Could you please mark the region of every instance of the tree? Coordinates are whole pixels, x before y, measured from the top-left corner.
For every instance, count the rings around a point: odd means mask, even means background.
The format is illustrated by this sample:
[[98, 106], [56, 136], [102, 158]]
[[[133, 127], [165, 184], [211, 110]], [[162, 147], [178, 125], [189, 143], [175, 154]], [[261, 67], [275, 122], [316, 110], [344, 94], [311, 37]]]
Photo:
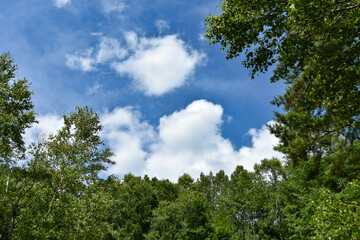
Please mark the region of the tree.
[[151, 184], [153, 187], [156, 197], [159, 202], [164, 201], [175, 201], [178, 197], [179, 191], [179, 187], [173, 183], [168, 180], [159, 180], [154, 177], [154, 178], [151, 179]]
[[26, 79], [16, 79], [17, 66], [14, 62], [9, 53], [5, 53], [0, 56], [0, 199], [0, 220], [2, 223], [0, 227], [0, 237], [5, 239], [10, 238], [15, 227], [15, 221], [19, 204], [25, 194], [32, 188], [32, 184], [26, 184], [31, 180], [28, 174], [22, 168], [17, 165], [17, 162], [24, 159], [25, 150], [24, 143], [22, 136], [27, 128], [31, 127], [32, 124], [36, 122], [31, 99], [32, 92], [30, 91], [28, 83]]
[[271, 103], [284, 107], [285, 114], [275, 113], [275, 123], [268, 126], [270, 130], [280, 141], [276, 149], [284, 153], [287, 159], [286, 165], [287, 179], [282, 184], [282, 190], [288, 198], [284, 210], [287, 220], [292, 227], [293, 237], [309, 238], [311, 234], [308, 224], [312, 215], [306, 210], [313, 201], [317, 200], [321, 187], [326, 187], [329, 191], [342, 192], [343, 185], [354, 179], [358, 179], [360, 127], [360, 55], [360, 33], [359, 29], [360, 17], [360, 2], [356, 0], [343, 1], [339, 0], [289, 0], [285, 1], [279, 0], [270, 1], [260, 0], [245, 1], [241, 0], [223, 0], [221, 15], [210, 15], [206, 20], [208, 25], [206, 37], [210, 39], [210, 44], [220, 43], [222, 49], [227, 49], [227, 59], [236, 57], [244, 53], [242, 64], [249, 69], [252, 79], [257, 74], [266, 72], [270, 68], [274, 69], [271, 82], [283, 80], [288, 86], [284, 95], [276, 97]]
[[113, 226], [114, 230], [114, 236], [117, 239], [134, 239], [138, 240], [145, 239], [145, 235], [150, 231], [150, 220], [152, 216], [152, 210], [158, 206], [158, 202], [154, 191], [149, 181], [136, 177], [131, 174], [127, 174], [119, 187], [113, 191], [113, 210], [109, 219]]
[[0, 54], [0, 164], [10, 164], [12, 158], [20, 157], [16, 154], [23, 154], [25, 150], [22, 135], [25, 131], [25, 129], [31, 127], [32, 124], [36, 122], [31, 97], [32, 93], [29, 88], [29, 85], [26, 79], [15, 79], [16, 77], [17, 66], [14, 62], [9, 53]]
[[311, 228], [311, 239], [354, 239], [360, 239], [360, 234], [359, 230], [360, 222], [360, 188], [359, 181], [353, 181], [348, 183], [340, 194], [337, 194], [326, 189], [323, 189], [319, 191], [320, 198], [310, 204], [310, 208], [313, 212], [309, 224]]
[[[42, 229], [45, 235], [39, 238], [52, 238], [56, 237], [65, 238], [81, 238], [89, 234], [85, 230], [93, 231], [97, 228], [84, 228], [85, 225], [90, 225], [92, 219], [88, 217], [91, 213], [89, 207], [85, 205], [91, 199], [98, 199], [91, 193], [97, 190], [91, 190], [96, 186], [99, 179], [98, 173], [102, 170], [107, 170], [106, 164], [111, 164], [113, 163], [109, 158], [113, 155], [110, 149], [104, 147], [104, 143], [100, 138], [100, 132], [102, 128], [99, 117], [93, 110], [87, 107], [77, 107], [75, 112], [63, 115], [64, 125], [58, 132], [47, 140], [43, 149], [44, 163], [47, 167], [46, 170], [51, 175], [50, 179], [41, 182], [39, 188], [43, 191], [47, 192], [45, 195], [47, 200], [44, 204], [45, 208], [41, 207], [37, 210], [39, 218], [37, 219], [38, 223], [31, 230]], [[22, 227], [25, 225], [18, 226], [19, 233], [23, 232]]]
[[[12, 166], [13, 175], [9, 182], [8, 195], [3, 199], [1, 207], [2, 225], [1, 234], [5, 239], [18, 238], [51, 239], [58, 238], [75, 239], [87, 237], [101, 237], [111, 229], [105, 221], [95, 221], [102, 219], [101, 215], [104, 208], [106, 200], [101, 193], [101, 189], [98, 185], [99, 179], [98, 172], [107, 169], [106, 164], [114, 163], [109, 159], [112, 155], [110, 149], [103, 147], [104, 144], [99, 135], [102, 128], [98, 115], [91, 109], [87, 107], [77, 107], [76, 112], [64, 115], [64, 126], [55, 135], [51, 136], [41, 144], [35, 145], [29, 150], [26, 164]], [[94, 206], [95, 201], [98, 207]]]
[[360, 22], [360, 4], [358, 0], [341, 1], [337, 0], [313, 0], [309, 1], [299, 0], [250, 1], [238, 0], [223, 0], [221, 15], [210, 15], [206, 21], [208, 27], [206, 37], [211, 40], [209, 44], [220, 43], [223, 49], [227, 49], [227, 58], [233, 58], [245, 51], [245, 57], [242, 64], [251, 70], [251, 77], [268, 70], [271, 66], [275, 65], [274, 74], [271, 79], [272, 83], [281, 79], [289, 85], [285, 94], [275, 99], [274, 104], [284, 105], [285, 110], [294, 110], [301, 113], [307, 113], [312, 116], [321, 117], [326, 124], [319, 129], [310, 129], [314, 131], [322, 131], [324, 135], [329, 131], [340, 132], [351, 140], [359, 139], [360, 117], [360, 79], [359, 60], [360, 44], [358, 27]]
[[209, 222], [209, 211], [210, 209], [203, 194], [183, 188], [180, 192], [179, 197], [176, 201], [171, 202], [165, 201], [160, 202], [159, 207], [154, 210], [154, 215], [151, 222], [151, 231], [146, 235], [146, 239], [155, 239], [168, 240], [172, 239], [177, 240], [183, 239], [190, 240], [197, 240], [206, 239], [211, 235], [213, 230]]

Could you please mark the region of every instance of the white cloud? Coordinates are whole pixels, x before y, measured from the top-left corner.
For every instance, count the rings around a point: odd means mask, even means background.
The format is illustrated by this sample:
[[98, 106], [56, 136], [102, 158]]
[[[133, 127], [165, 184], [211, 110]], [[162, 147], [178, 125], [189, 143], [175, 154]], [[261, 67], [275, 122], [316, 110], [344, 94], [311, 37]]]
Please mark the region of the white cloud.
[[139, 40], [137, 34], [135, 32], [129, 31], [128, 33], [127, 31], [124, 35], [127, 45], [127, 46], [130, 50], [135, 51], [139, 43]]
[[94, 48], [90, 48], [83, 52], [78, 52], [73, 55], [70, 54], [66, 55], [66, 64], [69, 68], [82, 70], [83, 71], [91, 71], [96, 70], [95, 64], [102, 64], [110, 61], [115, 59], [119, 60], [124, 58], [127, 54], [127, 50], [121, 47], [120, 43], [117, 39], [108, 37], [104, 37], [101, 36], [100, 42], [94, 52]]
[[102, 8], [103, 12], [104, 12], [108, 14], [112, 12], [121, 12], [125, 8], [125, 4], [124, 4], [123, 0], [102, 0]]
[[[179, 39], [175, 34], [157, 38], [142, 38], [138, 41], [138, 45], [134, 47], [135, 51], [133, 55], [123, 62], [113, 63], [112, 66], [119, 74], [125, 74], [131, 77], [136, 88], [142, 91], [149, 96], [155, 95], [158, 96], [184, 85], [185, 83], [194, 71], [196, 66], [203, 64], [205, 58], [205, 54], [200, 53], [194, 50], [190, 50], [183, 41]], [[133, 34], [132, 37], [127, 39], [131, 44], [135, 44], [136, 39]]]
[[121, 46], [119, 41], [113, 38], [106, 37], [102, 37], [100, 43], [98, 47], [98, 51], [96, 55], [96, 62], [99, 63], [103, 63], [113, 59], [122, 59], [127, 55], [127, 51], [123, 48]]
[[[252, 141], [252, 147], [242, 147], [239, 151], [239, 158], [245, 160], [242, 165], [247, 169], [252, 170], [255, 163], [260, 163], [262, 159], [267, 158], [275, 157], [281, 159], [283, 158], [283, 154], [279, 152], [273, 150], [273, 147], [278, 144], [278, 139], [273, 135], [269, 131], [265, 125], [261, 129], [257, 129], [253, 128], [248, 131], [248, 133], [251, 137]], [[272, 123], [271, 121], [267, 124]]]
[[99, 82], [95, 82], [93, 86], [88, 88], [87, 91], [87, 92], [89, 95], [98, 94], [100, 91], [101, 93], [102, 87], [102, 86]]
[[[224, 118], [223, 109], [220, 105], [214, 104], [205, 100], [199, 100], [191, 103], [186, 108], [161, 118], [157, 129], [141, 119], [141, 113], [133, 107], [116, 108], [111, 112], [106, 112], [101, 115], [101, 123], [104, 127], [101, 136], [111, 148], [115, 155], [112, 159], [117, 164], [109, 167], [109, 174], [125, 174], [130, 172], [136, 175], [142, 175], [147, 174], [151, 177], [163, 178], [175, 181], [184, 173], [188, 173], [194, 178], [198, 178], [201, 172], [206, 173], [223, 170], [230, 175], [235, 169], [237, 165], [243, 165], [245, 169], [252, 170], [255, 163], [260, 163], [261, 159], [275, 157], [281, 159], [283, 155], [273, 150], [273, 146], [277, 144], [278, 140], [275, 136], [271, 135], [265, 126], [260, 129], [250, 129], [248, 133], [251, 137], [252, 143], [250, 147], [242, 147], [238, 150], [234, 149], [229, 139], [225, 139], [221, 134], [221, 127]], [[37, 117], [40, 123], [27, 130], [24, 136], [26, 145], [47, 138], [50, 134], [54, 134], [64, 125], [61, 116], [50, 114]]]
[[158, 29], [159, 33], [163, 33], [166, 30], [170, 29], [170, 26], [168, 22], [164, 20], [159, 19], [159, 21], [158, 19], [155, 23], [156, 28]]
[[198, 36], [198, 40], [203, 42], [208, 41], [207, 37], [206, 39], [204, 35], [206, 34], [205, 33], [200, 33]]
[[112, 159], [117, 164], [109, 168], [109, 173], [121, 173], [123, 174], [131, 172], [134, 174], [141, 175], [144, 171], [145, 163], [145, 159], [148, 153], [144, 149], [149, 143], [154, 141], [155, 133], [151, 125], [150, 125], [145, 122], [140, 122], [140, 113], [131, 107], [117, 108], [110, 112], [103, 114], [101, 118], [104, 129], [101, 136], [107, 141], [115, 155]]
[[87, 71], [91, 71], [97, 69], [94, 67], [95, 61], [96, 60], [92, 58], [93, 48], [90, 48], [84, 52], [78, 52], [74, 55], [66, 55], [66, 66], [73, 69], [78, 69], [87, 72]]
[[124, 39], [126, 43], [126, 47], [122, 47], [120, 42], [116, 38], [105, 37], [100, 33], [93, 33], [93, 35], [100, 38], [99, 44], [94, 48], [90, 48], [85, 51], [66, 55], [66, 66], [73, 69], [78, 69], [86, 72], [97, 70], [96, 65], [109, 63], [114, 70], [121, 75], [127, 75], [132, 79], [133, 87], [138, 90], [143, 91], [145, 95], [152, 96], [159, 96], [184, 85], [194, 72], [196, 67], [206, 64], [206, 55], [195, 50], [190, 49], [177, 35], [169, 35], [162, 37], [154, 38], [138, 37], [136, 33], [132, 32], [124, 32]]
[[157, 130], [147, 123], [140, 120], [141, 116], [139, 112], [133, 108], [117, 108], [113, 112], [103, 114], [102, 121], [104, 128], [103, 136], [116, 154], [113, 160], [117, 162], [115, 166], [110, 168], [110, 173], [125, 174], [129, 172], [139, 175], [147, 174], [152, 177], [165, 178], [175, 182], [183, 173], [188, 173], [195, 178], [199, 177], [200, 173], [217, 172], [222, 169], [228, 174], [232, 173], [237, 165], [243, 165], [247, 170], [252, 170], [254, 164], [265, 158], [277, 157], [282, 158], [281, 154], [273, 150], [273, 146], [277, 144], [277, 140], [264, 126], [260, 129], [250, 129], [249, 134], [252, 138], [252, 146], [235, 150], [230, 141], [221, 135], [221, 125], [223, 121], [223, 108], [205, 100], [199, 100], [193, 102], [184, 109], [167, 116], [161, 118]]
[[47, 137], [54, 134], [60, 129], [64, 126], [63, 119], [61, 116], [54, 114], [45, 114], [47, 115], [38, 116], [37, 119], [39, 123], [33, 125], [33, 127], [26, 130], [24, 137], [25, 144], [28, 145], [32, 143], [41, 142], [47, 139]]
[[234, 169], [236, 165], [240, 163], [237, 158], [236, 154], [229, 140], [222, 138], [220, 131], [220, 126], [222, 122], [222, 118], [223, 110], [221, 106], [203, 100], [199, 100], [192, 103], [184, 109], [169, 116], [165, 116], [160, 119], [159, 132], [159, 142], [152, 145], [152, 154], [147, 160], [147, 170], [149, 175], [169, 179], [174, 181], [185, 172], [196, 178], [200, 175], [201, 172], [217, 171], [224, 168], [227, 172]]
[[[238, 150], [234, 149], [229, 139], [225, 139], [221, 134], [221, 125], [224, 119], [223, 108], [219, 105], [203, 100], [191, 102], [186, 108], [160, 118], [157, 129], [141, 119], [141, 113], [133, 107], [117, 108], [110, 112], [106, 112], [101, 115], [101, 123], [104, 127], [101, 136], [111, 148], [115, 155], [112, 159], [117, 163], [109, 168], [109, 174], [125, 174], [130, 172], [136, 175], [142, 175], [147, 174], [151, 177], [163, 178], [175, 181], [184, 173], [188, 173], [194, 178], [198, 178], [201, 172], [205, 173], [223, 171], [230, 175], [235, 169], [237, 165], [243, 165], [245, 169], [252, 170], [255, 163], [260, 163], [261, 159], [275, 157], [281, 159], [283, 155], [273, 150], [273, 146], [278, 143], [278, 139], [269, 132], [265, 126], [259, 129], [250, 129], [248, 133], [251, 137], [252, 143], [250, 147], [242, 147]], [[50, 134], [54, 134], [64, 125], [62, 117], [54, 114], [38, 116], [39, 123], [27, 130], [24, 136], [26, 145], [35, 142], [45, 140]]]
[[61, 7], [62, 7], [71, 2], [71, 0], [53, 0], [54, 3], [56, 7], [60, 8]]

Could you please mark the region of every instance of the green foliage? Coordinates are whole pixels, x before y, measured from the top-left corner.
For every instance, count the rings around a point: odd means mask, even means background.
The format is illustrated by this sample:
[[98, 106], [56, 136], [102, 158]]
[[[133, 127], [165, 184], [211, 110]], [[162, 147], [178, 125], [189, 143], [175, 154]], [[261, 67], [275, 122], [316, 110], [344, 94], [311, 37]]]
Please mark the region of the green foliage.
[[325, 189], [321, 190], [319, 199], [310, 205], [314, 212], [309, 223], [311, 230], [311, 239], [351, 239], [355, 240], [360, 238], [360, 186], [359, 181], [352, 181], [346, 185], [345, 189], [340, 193], [335, 193]]
[[179, 184], [177, 184], [180, 188], [189, 190], [191, 186], [194, 181], [194, 179], [188, 174], [184, 173], [180, 178], [179, 176], [178, 183]]
[[176, 201], [172, 202], [168, 202], [166, 201], [160, 202], [159, 208], [154, 211], [154, 216], [151, 223], [151, 230], [145, 239], [160, 239], [164, 240], [177, 239], [182, 239], [195, 240], [206, 239], [211, 234], [212, 230], [208, 222], [209, 220], [209, 209], [206, 204], [204, 196], [195, 192], [183, 190]]
[[15, 79], [16, 75], [17, 67], [14, 62], [9, 53], [0, 54], [0, 200], [0, 233], [0, 237], [6, 239], [11, 238], [12, 233], [16, 225], [15, 219], [19, 213], [19, 207], [23, 200], [26, 193], [31, 190], [34, 184], [37, 172], [36, 168], [30, 173], [17, 165], [17, 162], [24, 159], [24, 154], [26, 150], [24, 144], [22, 137], [26, 129], [36, 122], [33, 109], [33, 105], [31, 99], [32, 92], [29, 90], [29, 86], [26, 79]]
[[159, 202], [163, 201], [167, 201], [171, 202], [176, 200], [178, 197], [179, 191], [179, 187], [172, 183], [168, 180], [158, 180], [155, 178], [154, 177], [151, 181], [153, 188]]
[[[257, 73], [267, 71], [270, 66], [276, 64], [272, 81], [283, 79], [285, 83], [291, 84], [284, 95], [275, 99], [274, 104], [283, 104], [286, 110], [294, 110], [301, 113], [309, 113], [313, 115], [325, 116], [327, 120], [331, 122], [331, 130], [342, 131], [344, 135], [351, 139], [358, 139], [359, 135], [360, 94], [359, 89], [360, 81], [359, 58], [360, 47], [358, 26], [360, 22], [359, 0], [342, 1], [326, 0], [306, 1], [302, 0], [274, 1], [253, 1], [223, 0], [221, 15], [210, 15], [206, 21], [208, 27], [206, 37], [210, 40], [210, 44], [219, 43], [228, 51], [227, 58], [233, 58], [245, 51], [244, 66], [251, 69], [252, 79]], [[321, 130], [329, 130], [325, 127]]]
[[0, 164], [8, 164], [14, 156], [15, 154], [24, 153], [25, 150], [22, 138], [22, 134], [24, 134], [26, 128], [29, 128], [32, 124], [36, 122], [31, 99], [32, 92], [29, 89], [29, 85], [26, 79], [15, 79], [16, 77], [17, 66], [14, 62], [9, 53], [0, 54]]
[[[114, 163], [109, 159], [112, 155], [110, 149], [104, 147], [104, 144], [99, 135], [102, 128], [97, 114], [87, 107], [82, 108], [78, 107], [74, 113], [64, 115], [64, 127], [48, 139], [26, 149], [22, 137], [26, 128], [30, 127], [35, 120], [31, 98], [32, 93], [26, 80], [15, 80], [17, 67], [8, 53], [0, 56], [0, 91], [0, 184], [0, 239], [77, 239], [81, 238], [102, 239], [111, 233], [112, 229], [103, 214], [108, 208], [108, 201], [109, 197], [103, 187], [98, 184], [100, 180], [98, 176], [99, 171], [106, 170], [106, 164]], [[26, 152], [26, 160], [20, 163], [23, 160]]]
[[[358, 201], [355, 195], [344, 200], [342, 194], [353, 179], [358, 179], [359, 164], [360, 116], [360, 73], [359, 62], [360, 42], [359, 38], [360, 4], [358, 0], [341, 1], [335, 0], [316, 0], [307, 1], [301, 0], [273, 1], [256, 0], [247, 1], [223, 0], [221, 7], [222, 11], [220, 15], [210, 15], [206, 21], [208, 27], [206, 37], [210, 40], [210, 44], [220, 43], [222, 49], [227, 49], [227, 59], [236, 57], [244, 53], [242, 64], [249, 69], [253, 79], [256, 74], [266, 72], [271, 66], [275, 71], [270, 80], [274, 82], [282, 79], [288, 86], [284, 95], [276, 97], [272, 103], [284, 107], [285, 114], [275, 113], [275, 123], [268, 126], [271, 132], [279, 138], [280, 142], [276, 149], [284, 153], [287, 159], [285, 168], [286, 176], [279, 184], [271, 185], [268, 192], [279, 196], [284, 205], [281, 209], [290, 227], [289, 238], [339, 239], [352, 237], [346, 229], [342, 231], [344, 235], [333, 229], [342, 228], [338, 226], [340, 222], [345, 223], [341, 211], [349, 211], [351, 222], [351, 211], [344, 202]], [[242, 179], [242, 183], [249, 182], [252, 175], [238, 169], [236, 178]], [[255, 167], [257, 174], [265, 169], [269, 163], [263, 162], [265, 168]], [[254, 180], [246, 189], [253, 188], [258, 184]], [[312, 208], [314, 201], [317, 205], [316, 209]], [[310, 221], [315, 230], [309, 227]], [[350, 229], [354, 229], [354, 225], [350, 224]], [[272, 168], [277, 169], [275, 162]], [[237, 188], [243, 184], [236, 184]], [[327, 190], [320, 190], [325, 186]]]
[[106, 170], [106, 166], [103, 164], [109, 164], [113, 163], [109, 158], [113, 155], [109, 148], [103, 148], [104, 143], [100, 138], [100, 132], [102, 129], [98, 115], [93, 110], [86, 107], [83, 108], [77, 107], [76, 112], [63, 116], [65, 125], [56, 135], [52, 136], [46, 144], [46, 152], [53, 169], [55, 169], [59, 176], [59, 183], [63, 177], [62, 173], [67, 171], [77, 175], [74, 179], [78, 179], [79, 183], [86, 181], [92, 181], [96, 179], [99, 171]]
[[[221, 7], [222, 11], [221, 15], [211, 15], [205, 20], [208, 27], [206, 37], [210, 40], [210, 44], [221, 43], [222, 49], [227, 49], [227, 59], [237, 57], [241, 52], [245, 51], [246, 59], [242, 63], [247, 67], [252, 69], [252, 78], [258, 72], [265, 72], [274, 62], [274, 56], [278, 51], [279, 40], [286, 31], [286, 23], [287, 17], [284, 13], [288, 2], [279, 0], [273, 1], [261, 1], [223, 0]], [[256, 47], [252, 50], [250, 49], [251, 45]]]
[[116, 190], [115, 188], [112, 196], [114, 199], [112, 205], [113, 210], [110, 216], [110, 221], [113, 225], [116, 239], [144, 239], [144, 235], [150, 231], [150, 219], [152, 216], [152, 210], [158, 206], [158, 202], [153, 189], [149, 181], [144, 180], [140, 177], [136, 177], [131, 174], [126, 174], [122, 183]]
[[[103, 148], [103, 143], [100, 139], [99, 135], [101, 128], [98, 116], [90, 108], [77, 108], [76, 112], [64, 116], [65, 126], [52, 136], [48, 140], [33, 147], [29, 154], [30, 158], [24, 166], [16, 166], [12, 167], [13, 175], [9, 186], [9, 196], [4, 207], [10, 209], [8, 220], [4, 221], [10, 238], [20, 238], [49, 239], [58, 238], [75, 239], [93, 236], [99, 236], [109, 228], [108, 224], [97, 223], [96, 219], [101, 218], [103, 205], [98, 206], [93, 203], [102, 204], [106, 202], [98, 188], [96, 188], [98, 179], [98, 171], [107, 169], [104, 164], [111, 163], [109, 159], [112, 154], [108, 148]], [[21, 175], [15, 174], [17, 172], [22, 173]]]

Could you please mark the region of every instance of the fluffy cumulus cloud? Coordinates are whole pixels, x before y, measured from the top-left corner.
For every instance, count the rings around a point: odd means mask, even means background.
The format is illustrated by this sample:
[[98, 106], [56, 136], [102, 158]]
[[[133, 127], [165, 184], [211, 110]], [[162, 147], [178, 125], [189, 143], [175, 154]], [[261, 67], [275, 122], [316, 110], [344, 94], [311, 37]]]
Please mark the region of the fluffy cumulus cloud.
[[[167, 179], [175, 181], [184, 173], [188, 173], [194, 178], [198, 178], [201, 172], [206, 173], [224, 170], [227, 174], [231, 174], [237, 165], [243, 165], [247, 170], [252, 170], [255, 163], [260, 163], [261, 159], [275, 157], [282, 159], [282, 154], [273, 150], [273, 147], [279, 140], [272, 136], [264, 125], [261, 129], [250, 129], [248, 133], [252, 139], [251, 147], [243, 147], [237, 150], [232, 145], [229, 139], [225, 139], [221, 134], [221, 126], [223, 122], [223, 108], [219, 105], [203, 100], [191, 102], [186, 108], [159, 119], [159, 125], [155, 128], [145, 121], [141, 120], [141, 114], [139, 110], [133, 107], [116, 108], [112, 111], [101, 114], [101, 122], [104, 127], [101, 136], [116, 155], [111, 158], [117, 163], [109, 168], [109, 173], [122, 175], [130, 172], [136, 175], [142, 175], [147, 174], [152, 177]], [[53, 134], [64, 125], [61, 117], [56, 115], [45, 115], [38, 117], [39, 124], [35, 124], [33, 128], [27, 130], [25, 136], [26, 144], [44, 140], [49, 134]]]
[[[281, 159], [283, 158], [283, 154], [279, 152], [273, 150], [273, 146], [277, 145], [278, 139], [273, 135], [269, 131], [265, 125], [261, 129], [257, 129], [253, 128], [248, 131], [248, 135], [251, 136], [252, 142], [252, 147], [243, 147], [239, 149], [239, 158], [243, 160], [242, 165], [247, 169], [252, 170], [254, 163], [260, 163], [261, 159], [275, 157]], [[267, 123], [271, 124], [272, 122]]]
[[[118, 74], [128, 76], [132, 81], [134, 88], [141, 91], [146, 95], [151, 96], [158, 96], [166, 93], [185, 84], [187, 80], [191, 77], [197, 67], [206, 64], [206, 55], [190, 48], [176, 35], [168, 35], [161, 37], [154, 38], [138, 37], [136, 33], [127, 31], [124, 35], [125, 46], [121, 46], [119, 40], [113, 38], [105, 37], [100, 34], [93, 34], [101, 38], [99, 44], [84, 51], [66, 55], [66, 64], [69, 68], [81, 70], [86, 72], [97, 70], [96, 66], [99, 64], [109, 64]], [[165, 28], [167, 23], [161, 22], [158, 27]]]
[[204, 63], [205, 55], [194, 50], [190, 50], [181, 39], [179, 39], [177, 35], [168, 35], [163, 37], [153, 38], [142, 38], [138, 39], [133, 33], [128, 35], [127, 40], [129, 44], [134, 50], [134, 54], [124, 61], [112, 64], [112, 66], [120, 75], [127, 75], [133, 79], [134, 86], [149, 96], [154, 95], [158, 96], [170, 91], [181, 86], [187, 81], [194, 71], [196, 67]]
[[139, 175], [143, 174], [144, 170], [144, 162], [147, 156], [147, 152], [145, 150], [146, 145], [154, 141], [155, 135], [154, 128], [147, 123], [140, 121], [141, 113], [130, 106], [125, 108], [117, 108], [111, 112], [104, 113], [101, 118], [104, 129], [101, 136], [107, 141], [115, 155], [112, 159], [117, 163], [109, 169], [109, 173], [120, 173], [124, 174], [130, 172]]
[[159, 142], [155, 143], [151, 148], [152, 152], [151, 156], [147, 159], [147, 169], [149, 176], [159, 176], [173, 180], [175, 180], [184, 173], [187, 173], [194, 177], [198, 177], [201, 172], [217, 171], [221, 169], [230, 170], [234, 168], [238, 162], [237, 155], [232, 146], [229, 140], [222, 138], [220, 131], [220, 126], [222, 122], [222, 118], [223, 110], [221, 106], [203, 100], [199, 100], [192, 103], [184, 109], [169, 116], [165, 116], [160, 119], [159, 129]]
[[223, 170], [230, 175], [237, 165], [242, 165], [247, 169], [252, 170], [254, 164], [265, 158], [277, 157], [282, 158], [281, 154], [274, 151], [273, 146], [277, 144], [277, 139], [264, 127], [260, 129], [250, 129], [249, 134], [252, 138], [252, 147], [243, 147], [238, 150], [234, 149], [230, 141], [221, 135], [221, 125], [223, 121], [223, 110], [221, 106], [204, 100], [199, 100], [193, 102], [184, 109], [162, 117], [156, 130], [147, 123], [141, 120], [140, 113], [132, 108], [118, 108], [111, 112], [103, 115], [104, 132], [103, 136], [117, 155], [113, 159], [117, 164], [110, 169], [110, 173], [125, 174], [129, 172], [140, 175], [147, 174], [152, 177], [164, 178], [175, 181], [184, 173], [188, 173], [195, 178], [199, 177], [201, 172], [207, 173]]
[[71, 0], [53, 0], [54, 3], [56, 7], [60, 8], [61, 7], [62, 7], [71, 2]]

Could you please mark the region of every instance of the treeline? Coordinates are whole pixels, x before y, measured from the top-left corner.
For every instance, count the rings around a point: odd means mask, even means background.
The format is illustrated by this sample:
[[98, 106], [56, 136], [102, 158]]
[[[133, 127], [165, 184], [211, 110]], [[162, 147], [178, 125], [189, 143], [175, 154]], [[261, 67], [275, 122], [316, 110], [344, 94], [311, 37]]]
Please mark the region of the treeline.
[[[59, 165], [58, 169], [53, 169], [49, 166], [45, 168], [41, 168], [42, 163], [35, 163], [27, 169], [27, 180], [13, 169], [12, 183], [9, 188], [2, 205], [2, 238], [23, 239], [273, 239], [286, 239], [289, 235], [289, 228], [284, 220], [284, 214], [283, 210], [286, 197], [283, 193], [279, 184], [284, 173], [279, 160], [264, 160], [262, 164], [256, 167], [255, 172], [248, 172], [239, 166], [229, 178], [222, 170], [216, 174], [203, 175], [196, 181], [186, 174], [180, 177], [177, 183], [173, 183], [166, 180], [150, 179], [146, 176], [142, 178], [128, 174], [121, 181], [114, 176], [103, 179], [88, 178], [85, 172], [80, 174], [80, 167], [64, 163], [65, 167]], [[29, 177], [31, 170], [33, 175]]]
[[[104, 147], [99, 135], [101, 128], [98, 116], [90, 108], [76, 108], [74, 113], [64, 115], [65, 126], [54, 135], [27, 149], [27, 158], [22, 164], [23, 153], [10, 132], [6, 132], [12, 152], [11, 157], [1, 159], [0, 171], [1, 181], [0, 229], [1, 239], [165, 239], [210, 239], [214, 240], [239, 239], [326, 239], [330, 237], [334, 239], [359, 239], [359, 206], [360, 186], [358, 176], [360, 145], [356, 140], [348, 154], [353, 157], [345, 163], [340, 164], [342, 155], [336, 147], [328, 153], [328, 158], [337, 160], [322, 161], [315, 174], [311, 166], [303, 165], [295, 167], [288, 164], [283, 165], [278, 159], [265, 159], [250, 172], [239, 165], [229, 177], [222, 171], [215, 174], [202, 174], [195, 180], [185, 173], [176, 183], [161, 179], [134, 176], [128, 173], [121, 181], [115, 176], [110, 176], [104, 179], [98, 176], [100, 170], [105, 170], [112, 152]], [[23, 116], [32, 114], [31, 110], [22, 112]], [[343, 146], [345, 142], [341, 141], [335, 146]], [[3, 137], [2, 147], [7, 144]], [[30, 122], [35, 118], [28, 117]]]

